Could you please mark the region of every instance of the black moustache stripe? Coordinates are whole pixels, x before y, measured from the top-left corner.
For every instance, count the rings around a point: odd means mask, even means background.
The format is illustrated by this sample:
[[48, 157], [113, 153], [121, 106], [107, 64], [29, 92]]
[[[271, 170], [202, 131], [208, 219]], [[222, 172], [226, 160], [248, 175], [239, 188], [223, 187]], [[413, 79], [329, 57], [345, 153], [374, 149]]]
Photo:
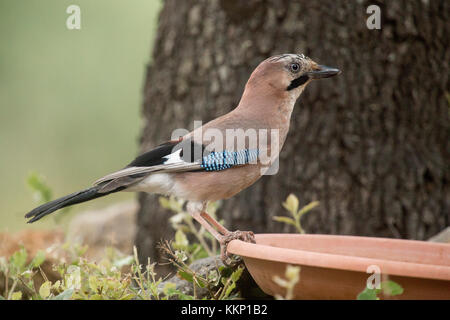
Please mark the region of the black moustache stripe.
[[296, 88], [305, 83], [309, 80], [309, 76], [307, 75], [303, 75], [291, 81], [290, 85], [288, 86], [286, 90], [288, 91]]

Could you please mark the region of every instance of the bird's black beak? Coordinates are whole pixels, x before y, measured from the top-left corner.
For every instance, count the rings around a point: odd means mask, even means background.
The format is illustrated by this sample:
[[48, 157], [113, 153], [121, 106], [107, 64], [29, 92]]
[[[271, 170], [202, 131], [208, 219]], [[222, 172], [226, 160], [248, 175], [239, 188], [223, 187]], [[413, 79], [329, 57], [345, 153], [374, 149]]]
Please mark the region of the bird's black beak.
[[326, 66], [322, 65], [318, 65], [318, 69], [316, 70], [311, 71], [307, 73], [310, 78], [313, 79], [319, 79], [332, 77], [341, 73], [341, 71], [339, 69]]

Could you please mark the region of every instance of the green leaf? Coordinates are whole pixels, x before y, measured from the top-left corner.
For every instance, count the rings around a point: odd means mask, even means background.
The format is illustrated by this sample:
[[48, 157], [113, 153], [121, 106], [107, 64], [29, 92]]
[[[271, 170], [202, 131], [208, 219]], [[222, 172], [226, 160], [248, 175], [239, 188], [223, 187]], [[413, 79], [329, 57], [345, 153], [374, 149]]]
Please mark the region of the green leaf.
[[381, 299], [377, 296], [381, 291], [384, 295], [393, 296], [402, 294], [404, 290], [400, 285], [393, 281], [388, 280], [390, 281], [385, 281], [381, 282], [381, 289], [370, 289], [366, 287], [357, 297], [358, 300], [379, 300]]
[[381, 283], [381, 287], [383, 291], [383, 294], [391, 296], [394, 296], [403, 294], [404, 290], [399, 284], [393, 281], [389, 280], [390, 281], [384, 281]]
[[49, 281], [45, 281], [41, 286], [39, 290], [39, 295], [44, 299], [48, 298], [50, 296], [51, 282]]
[[168, 282], [164, 285], [163, 292], [168, 296], [175, 294], [177, 290], [176, 289], [176, 284], [174, 283]]
[[300, 275], [300, 270], [301, 270], [300, 266], [296, 266], [288, 265], [286, 268], [285, 275], [286, 279], [294, 283], [296, 283], [299, 281]]
[[215, 282], [219, 279], [219, 275], [218, 271], [214, 269], [215, 270], [210, 270], [207, 276], [208, 281]]
[[291, 218], [282, 216], [274, 216], [273, 219], [274, 221], [281, 222], [295, 226], [296, 226], [296, 225], [295, 221]]
[[176, 250], [175, 253], [175, 255], [179, 261], [187, 261], [188, 259], [188, 257], [185, 251], [181, 250]]
[[34, 192], [35, 197], [37, 198], [38, 202], [47, 202], [51, 200], [52, 196], [52, 192], [50, 188], [48, 187], [44, 181], [43, 177], [39, 176], [35, 171], [28, 176], [27, 182], [30, 187]]
[[10, 263], [19, 274], [23, 268], [27, 260], [27, 253], [26, 249], [22, 246], [21, 249], [15, 252], [14, 253], [10, 258]]
[[161, 206], [166, 209], [171, 209], [171, 207], [169, 199], [165, 197], [159, 197], [159, 199], [158, 199]]
[[94, 292], [97, 292], [98, 287], [99, 287], [97, 278], [95, 277], [97, 276], [90, 275], [88, 281], [90, 289]]
[[285, 202], [284, 201], [282, 205], [284, 206], [285, 210], [286, 209], [294, 215], [296, 214], [298, 210], [299, 202], [298, 198], [293, 194], [290, 194], [287, 198]]
[[193, 278], [192, 274], [187, 273], [187, 272], [180, 270], [178, 272], [178, 276], [183, 279], [192, 283], [193, 282]]
[[0, 258], [0, 271], [6, 272], [5, 271], [10, 268], [9, 267], [8, 265], [9, 263], [6, 258], [7, 257], [2, 256]]
[[201, 279], [197, 277], [194, 277], [193, 280], [199, 287], [204, 288], [207, 286], [207, 283]]
[[176, 231], [175, 236], [175, 241], [173, 244], [174, 248], [179, 249], [187, 249], [189, 243], [187, 238], [183, 231], [181, 231], [180, 229]]
[[370, 289], [366, 287], [357, 297], [357, 300], [379, 300], [379, 298], [377, 296], [377, 290], [375, 289]]
[[36, 268], [40, 266], [45, 260], [46, 258], [45, 254], [42, 250], [38, 250], [36, 254], [32, 261], [31, 260], [30, 267], [32, 268]]
[[217, 210], [220, 206], [220, 202], [218, 201], [211, 201], [213, 202], [208, 202], [206, 210], [207, 213], [212, 216], [215, 217], [215, 214]]
[[244, 269], [243, 267], [239, 267], [238, 269], [231, 274], [231, 277], [232, 281], [237, 282], [242, 274], [242, 273]]
[[57, 290], [60, 288], [61, 284], [60, 280], [58, 280], [52, 285], [52, 289]]
[[174, 197], [172, 196], [168, 198], [164, 197], [159, 197], [159, 202], [162, 207], [170, 210], [176, 212], [182, 211], [183, 206], [184, 202], [183, 200], [178, 200]]
[[223, 296], [224, 299], [229, 297], [229, 296], [234, 289], [235, 289], [236, 285], [235, 281], [234, 283], [233, 281], [226, 289], [226, 290]]
[[287, 280], [280, 277], [276, 275], [273, 277], [273, 281], [281, 287], [285, 288], [288, 287], [289, 283]]
[[299, 212], [298, 214], [301, 216], [311, 210], [316, 207], [320, 204], [318, 201], [314, 201], [310, 203], [303, 207], [302, 208]]
[[121, 299], [119, 300], [131, 300], [136, 297], [135, 296], [135, 295], [131, 293], [127, 294], [125, 294], [119, 298]]
[[81, 274], [80, 267], [74, 265], [70, 265], [67, 269], [67, 273], [65, 275], [65, 284], [67, 288], [76, 289], [80, 289], [81, 287]]
[[13, 293], [11, 297], [12, 299], [13, 300], [21, 300], [22, 298], [22, 293], [21, 291], [17, 291]]
[[133, 263], [134, 259], [134, 257], [130, 255], [130, 256], [125, 257], [121, 259], [114, 261], [113, 265], [118, 268], [122, 268], [124, 266], [131, 265]]

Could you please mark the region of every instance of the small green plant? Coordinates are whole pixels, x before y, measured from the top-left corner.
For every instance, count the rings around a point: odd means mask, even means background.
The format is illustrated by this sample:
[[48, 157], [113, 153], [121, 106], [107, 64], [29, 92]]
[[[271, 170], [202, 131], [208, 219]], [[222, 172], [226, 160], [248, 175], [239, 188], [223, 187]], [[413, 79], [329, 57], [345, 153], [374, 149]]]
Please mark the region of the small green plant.
[[[53, 265], [53, 270], [59, 274], [59, 279], [51, 281], [40, 267], [46, 258], [44, 252], [38, 252], [31, 262], [27, 263], [28, 255], [26, 249], [22, 248], [16, 252], [8, 259], [0, 257], [0, 277], [4, 277], [5, 289], [0, 294], [0, 300], [18, 300], [22, 299], [43, 300], [148, 300], [152, 299], [161, 300], [166, 300], [173, 297], [184, 300], [197, 299], [196, 288], [206, 288], [210, 294], [204, 299], [228, 299], [239, 298], [235, 288], [244, 268], [242, 265], [234, 270], [221, 266], [211, 271], [205, 276], [199, 275], [186, 264], [187, 258], [185, 251], [175, 250], [167, 242], [164, 249], [169, 256], [169, 260], [177, 267], [177, 273], [179, 277], [193, 283], [194, 289], [194, 295], [184, 294], [176, 288], [175, 284], [168, 282], [161, 288], [162, 278], [158, 278], [154, 269], [156, 264], [148, 260], [145, 266], [139, 263], [136, 247], [132, 256], [127, 256], [122, 254], [114, 248], [107, 248], [103, 259], [99, 262], [92, 262], [83, 257], [87, 247], [65, 244], [62, 249], [66, 251], [63, 257]], [[44, 280], [39, 286], [34, 279], [37, 273], [41, 274]], [[123, 271], [125, 267], [127, 271]]]
[[28, 253], [23, 246], [19, 250], [12, 254], [8, 261], [5, 257], [0, 257], [0, 275], [4, 275], [4, 292], [0, 295], [0, 299], [5, 299], [20, 300], [22, 297], [22, 291], [17, 290], [19, 286], [29, 291], [34, 292], [34, 287], [33, 276], [39, 271], [40, 265], [45, 261], [45, 253], [39, 250], [29, 264], [28, 262]]
[[[216, 257], [219, 253], [219, 247], [216, 239], [202, 227], [195, 227], [193, 219], [191, 215], [183, 209], [185, 202], [174, 197], [160, 197], [159, 199], [161, 206], [176, 213], [169, 219], [175, 232], [175, 236], [174, 241], [161, 244], [160, 248], [162, 249], [171, 264], [177, 268], [177, 275], [181, 278], [192, 283], [194, 290], [194, 294], [190, 296], [183, 294], [172, 287], [168, 288], [168, 293], [175, 294], [181, 299], [197, 299], [196, 289], [203, 288], [208, 290], [211, 299], [225, 299], [238, 298], [237, 294], [234, 290], [244, 268], [241, 266], [235, 270], [222, 266], [217, 266], [215, 270], [211, 270], [207, 276], [200, 276], [188, 266], [196, 260], [207, 257]], [[210, 202], [206, 210], [212, 217], [216, 218], [216, 212], [220, 205], [218, 202]], [[188, 240], [188, 235], [193, 235], [198, 242]]]
[[[86, 246], [71, 245], [65, 244], [60, 248], [66, 252], [57, 263], [53, 265], [53, 270], [59, 274], [59, 279], [53, 282], [48, 279], [41, 266], [46, 259], [45, 253], [39, 250], [30, 263], [26, 263], [28, 254], [24, 247], [17, 251], [8, 259], [0, 258], [0, 276], [4, 275], [5, 283], [5, 289], [0, 299], [21, 299], [25, 298], [35, 300], [96, 299], [130, 299], [134, 296], [130, 287], [130, 274], [123, 276], [119, 268], [132, 263], [132, 257], [126, 257], [113, 248], [107, 248], [104, 259], [98, 263], [91, 262], [82, 257], [86, 250]], [[39, 273], [45, 281], [39, 286], [34, 278]], [[19, 291], [15, 290], [20, 287]]]
[[[161, 206], [176, 213], [169, 219], [175, 232], [175, 242], [172, 244], [175, 249], [182, 250], [187, 254], [189, 263], [208, 256], [217, 256], [219, 249], [217, 240], [201, 226], [197, 228], [194, 223], [192, 216], [183, 209], [185, 202], [184, 200], [177, 199], [172, 196], [168, 198], [164, 197], [160, 197], [159, 200]], [[213, 218], [216, 218], [216, 212], [220, 205], [218, 202], [210, 202], [206, 210]], [[192, 234], [198, 242], [189, 243], [187, 235]]]
[[[127, 256], [113, 248], [106, 248], [104, 258], [98, 262], [89, 261], [85, 256], [88, 246], [66, 243], [55, 249], [60, 253], [53, 260], [53, 270], [59, 275], [58, 279], [49, 280], [41, 266], [47, 258], [43, 251], [38, 251], [31, 261], [25, 248], [21, 248], [8, 259], [0, 256], [0, 278], [4, 278], [4, 290], [0, 294], [0, 299], [65, 300], [124, 300], [135, 299], [139, 300], [156, 299], [164, 300], [172, 298], [183, 299], [198, 299], [197, 292], [199, 288], [206, 288], [209, 294], [205, 299], [229, 299], [238, 298], [236, 284], [243, 272], [243, 265], [234, 270], [220, 265], [203, 277], [189, 267], [193, 261], [210, 256], [216, 256], [219, 250], [217, 241], [202, 228], [196, 228], [190, 215], [183, 210], [184, 201], [173, 198], [159, 198], [162, 206], [177, 213], [170, 220], [176, 232], [174, 241], [165, 243], [163, 249], [167, 253], [169, 262], [177, 268], [177, 275], [193, 284], [194, 295], [185, 294], [177, 289], [175, 284], [166, 281], [164, 285], [160, 284], [165, 280], [156, 276], [155, 265], [149, 259], [145, 265], [141, 265], [135, 247], [133, 255]], [[32, 174], [27, 181], [35, 192], [39, 202], [51, 201], [52, 191], [37, 174]], [[214, 217], [219, 203], [211, 203], [206, 210]], [[38, 274], [44, 279], [40, 282], [35, 279]], [[189, 240], [187, 235], [193, 235], [193, 240]]]
[[[53, 197], [53, 193], [51, 188], [45, 181], [43, 176], [35, 172], [31, 172], [27, 179], [27, 184], [33, 192], [33, 197], [38, 204], [42, 204], [51, 201]], [[58, 223], [61, 221], [62, 217], [67, 216], [62, 214], [54, 215], [53, 214], [53, 218], [56, 223]], [[61, 209], [61, 213], [67, 213], [71, 210], [70, 206], [65, 208]]]
[[33, 192], [33, 196], [36, 202], [40, 203], [44, 203], [50, 201], [52, 198], [52, 191], [50, 187], [46, 184], [43, 177], [37, 173], [35, 172], [31, 172], [33, 173], [30, 173], [27, 179], [27, 183], [30, 188], [31, 188]]
[[174, 249], [173, 245], [167, 241], [160, 246], [164, 252], [170, 263], [174, 265], [177, 269], [177, 276], [193, 284], [194, 292], [193, 296], [187, 296], [178, 291], [174, 288], [171, 288], [171, 292], [178, 295], [180, 299], [197, 299], [196, 291], [200, 288], [203, 288], [207, 290], [211, 299], [216, 300], [222, 300], [238, 298], [238, 293], [235, 291], [237, 282], [240, 278], [244, 269], [242, 265], [233, 270], [233, 269], [221, 265], [212, 270], [205, 276], [200, 275], [189, 267], [187, 263], [188, 259], [186, 252]]
[[300, 266], [297, 266], [287, 265], [285, 273], [285, 279], [275, 276], [273, 277], [273, 281], [279, 285], [281, 287], [286, 289], [286, 294], [284, 297], [280, 295], [275, 295], [275, 298], [279, 300], [292, 300], [294, 296], [293, 295], [294, 289], [296, 284], [299, 282], [300, 278], [300, 270], [301, 270]]
[[280, 222], [290, 225], [294, 226], [299, 233], [304, 234], [305, 232], [301, 224], [301, 219], [303, 215], [319, 205], [319, 202], [317, 201], [312, 202], [303, 207], [299, 211], [299, 200], [294, 194], [290, 194], [287, 198], [285, 202], [282, 203], [283, 207], [291, 214], [292, 218], [283, 216], [277, 216], [273, 217], [274, 220]]
[[366, 288], [357, 296], [357, 300], [380, 300], [379, 294], [383, 294], [385, 296], [395, 296], [403, 294], [403, 288], [397, 283], [393, 281], [389, 280], [385, 281], [380, 282], [380, 288], [378, 289], [375, 288], [371, 289], [366, 286]]

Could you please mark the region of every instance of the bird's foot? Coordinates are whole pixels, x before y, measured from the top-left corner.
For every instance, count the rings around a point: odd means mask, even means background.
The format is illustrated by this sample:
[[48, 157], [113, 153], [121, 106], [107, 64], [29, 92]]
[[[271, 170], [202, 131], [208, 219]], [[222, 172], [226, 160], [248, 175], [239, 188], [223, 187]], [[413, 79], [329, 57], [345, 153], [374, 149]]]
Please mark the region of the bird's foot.
[[238, 230], [233, 232], [229, 232], [223, 235], [219, 241], [221, 248], [221, 259], [224, 265], [231, 267], [235, 266], [242, 262], [242, 258], [233, 258], [233, 255], [228, 253], [227, 248], [228, 244], [233, 240], [241, 240], [245, 242], [256, 243], [255, 240], [254, 233], [251, 231], [240, 231]]

